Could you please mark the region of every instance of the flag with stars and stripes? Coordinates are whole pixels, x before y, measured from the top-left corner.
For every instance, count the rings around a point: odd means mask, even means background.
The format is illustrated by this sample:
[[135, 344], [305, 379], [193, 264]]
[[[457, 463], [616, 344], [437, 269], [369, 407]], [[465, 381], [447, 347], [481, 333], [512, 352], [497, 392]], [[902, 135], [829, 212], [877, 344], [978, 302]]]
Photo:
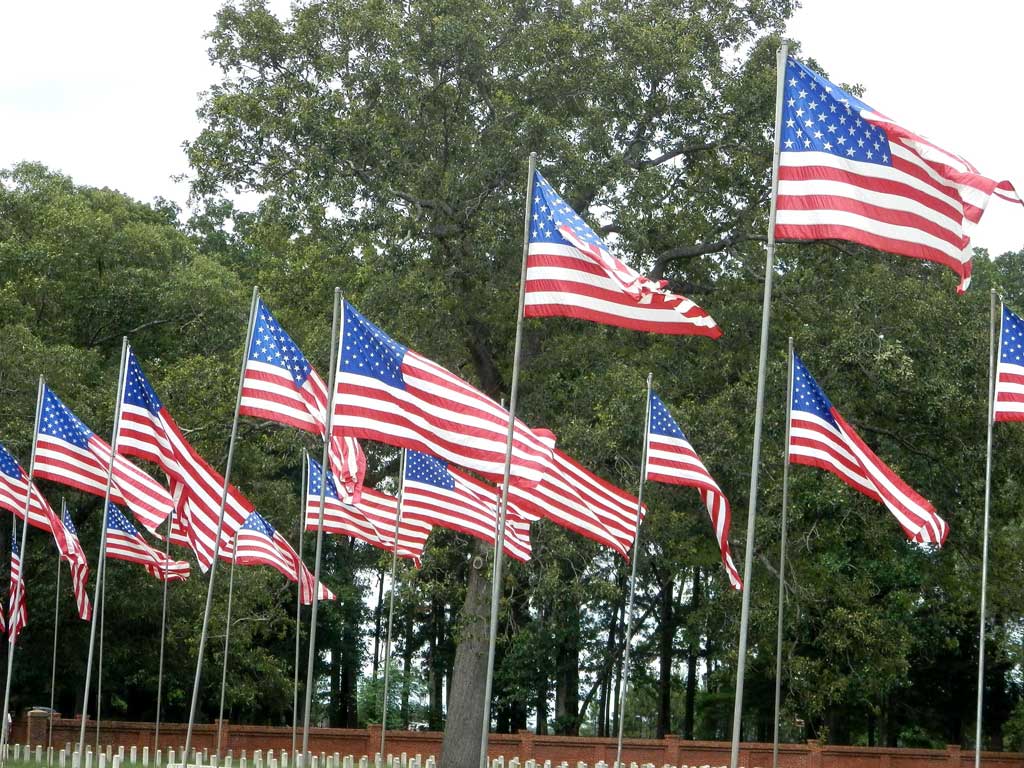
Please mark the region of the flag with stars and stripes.
[[[324, 512], [324, 531], [331, 534], [350, 536], [387, 551], [392, 551], [395, 546], [395, 529], [399, 503], [397, 498], [372, 488], [363, 487], [358, 503], [348, 503], [340, 501], [333, 478], [328, 476]], [[399, 557], [411, 559], [419, 567], [425, 545], [431, 530], [429, 523], [403, 516], [399, 525], [397, 543]], [[308, 461], [308, 480], [306, 502], [305, 531], [316, 531], [318, 526], [322, 471], [319, 462], [309, 456]]]
[[[120, 452], [150, 461], [158, 465], [168, 477], [171, 491], [179, 515], [172, 520], [172, 541], [180, 541], [181, 535], [185, 535], [203, 571], [207, 570], [212, 562], [224, 479], [195, 449], [185, 438], [180, 429], [147, 380], [133, 351], [129, 350], [127, 371], [122, 394], [121, 420], [118, 426], [118, 447]], [[229, 485], [219, 549], [221, 556], [231, 558], [234, 535], [255, 507], [235, 486]]]
[[738, 590], [742, 589], [742, 580], [731, 556], [728, 538], [731, 521], [731, 508], [728, 500], [660, 398], [652, 390], [650, 404], [650, 420], [647, 433], [647, 462], [644, 475], [647, 480], [696, 488], [699, 492], [709, 514], [718, 544], [722, 561], [732, 587]]
[[1001, 318], [993, 416], [995, 422], [1024, 420], [1024, 321], [1004, 305], [1002, 309]]
[[[36, 439], [36, 456], [35, 475], [101, 497], [106, 495], [108, 469], [111, 462], [111, 448], [64, 405], [47, 385], [44, 389], [41, 418]], [[142, 525], [152, 532], [156, 531], [174, 508], [170, 493], [155, 480], [122, 456], [114, 457], [110, 493], [111, 500], [129, 509]]]
[[894, 515], [908, 538], [919, 543], [943, 544], [949, 532], [948, 525], [936, 513], [931, 503], [919, 495], [874, 454], [835, 408], [799, 358], [794, 355], [789, 452], [791, 463], [817, 467], [834, 474], [853, 489], [882, 504]]
[[17, 527], [15, 523], [12, 527], [8, 623], [9, 644], [14, 645], [17, 641], [18, 636], [27, 623], [26, 593], [21, 552], [21, 548], [17, 539]]
[[[70, 564], [79, 614], [85, 621], [91, 617], [91, 607], [86, 592], [89, 570], [85, 554], [76, 536], [69, 534], [52, 508], [32, 482], [29, 512], [29, 525], [48, 532], [52, 535], [61, 559]], [[0, 443], [0, 508], [9, 510], [19, 519], [23, 519], [26, 495], [29, 487], [27, 475], [11, 454]]]
[[73, 543], [73, 547], [81, 558], [70, 562], [70, 572], [74, 597], [80, 619], [87, 621], [91, 619], [91, 605], [87, 592], [87, 585], [89, 568], [79, 540], [77, 531], [69, 512], [66, 508], [62, 511], [61, 524], [69, 540]]
[[960, 291], [967, 289], [971, 274], [970, 227], [978, 222], [992, 194], [1012, 202], [1022, 202], [1011, 184], [983, 176], [966, 160], [913, 133], [790, 57], [787, 61], [783, 94], [776, 237], [801, 240], [828, 239], [846, 240], [891, 253], [936, 262], [953, 270], [961, 278]]
[[[307, 605], [312, 604], [314, 577], [285, 538], [261, 515], [253, 510], [238, 531], [235, 546], [235, 563], [242, 565], [267, 565], [277, 570], [290, 581], [299, 583], [301, 602]], [[336, 596], [321, 581], [318, 600], [335, 600]]]
[[[327, 386], [308, 361], [298, 346], [284, 330], [262, 300], [258, 299], [254, 329], [245, 365], [240, 414], [267, 419], [318, 435], [322, 438], [325, 434], [328, 397]], [[358, 501], [366, 469], [365, 456], [356, 439], [336, 434], [329, 444], [329, 457], [332, 473], [349, 500]]]
[[537, 429], [536, 433], [544, 439], [553, 450], [552, 459], [541, 482], [533, 487], [525, 488], [509, 486], [509, 505], [527, 520], [545, 518], [562, 527], [575, 532], [617, 552], [628, 561], [636, 529], [637, 499], [592, 472], [563, 452], [554, 448], [555, 438], [549, 431]]
[[150, 545], [116, 505], [110, 503], [107, 510], [106, 521], [107, 530], [106, 551], [106, 558], [125, 561], [143, 565], [146, 571], [159, 580], [180, 581], [188, 578], [191, 569], [187, 562], [173, 560]]
[[[496, 538], [500, 494], [498, 489], [449, 467], [445, 462], [419, 451], [407, 451], [402, 503], [403, 518], [421, 521], [470, 535], [493, 545]], [[529, 536], [529, 521], [522, 518], [510, 508], [507, 513], [504, 547], [505, 554], [519, 561], [529, 561], [531, 554], [531, 546]]]
[[[337, 434], [380, 441], [395, 446], [426, 452], [474, 471], [497, 483], [503, 479], [509, 418], [507, 410], [462, 379], [392, 339], [345, 300], [343, 310], [336, 389], [333, 396], [334, 417], [331, 430]], [[527, 484], [540, 482], [550, 451], [525, 424], [517, 419], [514, 434], [511, 473], [512, 483]]]
[[602, 240], [557, 193], [538, 171], [534, 175], [526, 277], [524, 317], [572, 317], [635, 330], [678, 335], [701, 335], [717, 339], [722, 333], [712, 318], [691, 300], [665, 290], [666, 281], [653, 281], [643, 276], [612, 255]]

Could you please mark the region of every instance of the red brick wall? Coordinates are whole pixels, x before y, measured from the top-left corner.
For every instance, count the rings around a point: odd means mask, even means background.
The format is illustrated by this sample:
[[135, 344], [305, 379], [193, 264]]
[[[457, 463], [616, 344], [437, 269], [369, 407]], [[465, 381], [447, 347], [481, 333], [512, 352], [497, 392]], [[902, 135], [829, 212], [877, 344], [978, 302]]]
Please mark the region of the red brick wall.
[[[942, 750], [876, 748], [820, 745], [813, 741], [802, 744], [780, 745], [780, 768], [973, 768], [973, 753], [952, 745]], [[526, 759], [596, 763], [599, 759], [609, 764], [614, 760], [616, 742], [611, 738], [540, 736], [525, 731], [513, 735], [492, 734], [489, 755]], [[679, 766], [692, 765], [726, 766], [729, 762], [729, 742], [685, 741], [674, 735], [661, 739], [626, 739], [622, 753], [625, 761]], [[290, 728], [255, 726], [225, 723], [222, 736], [223, 747], [239, 757], [243, 750], [250, 756], [256, 749], [290, 750], [292, 735]], [[373, 726], [367, 729], [313, 729], [310, 734], [310, 751], [370, 756], [379, 748], [380, 728]], [[101, 742], [106, 744], [155, 748], [153, 723], [104, 720], [101, 725]], [[442, 733], [435, 732], [388, 731], [387, 752], [440, 756]], [[15, 742], [47, 745], [47, 716], [34, 715], [14, 722], [12, 736]], [[771, 744], [746, 743], [741, 746], [740, 765], [752, 768], [771, 766]], [[58, 749], [68, 742], [77, 743], [81, 720], [54, 718], [53, 743]], [[985, 752], [982, 757], [986, 768], [1024, 768], [1024, 753]], [[161, 724], [161, 747], [179, 749], [185, 741], [185, 724]], [[195, 725], [192, 740], [197, 750], [216, 748], [216, 725]], [[95, 723], [87, 723], [87, 742], [94, 742]]]

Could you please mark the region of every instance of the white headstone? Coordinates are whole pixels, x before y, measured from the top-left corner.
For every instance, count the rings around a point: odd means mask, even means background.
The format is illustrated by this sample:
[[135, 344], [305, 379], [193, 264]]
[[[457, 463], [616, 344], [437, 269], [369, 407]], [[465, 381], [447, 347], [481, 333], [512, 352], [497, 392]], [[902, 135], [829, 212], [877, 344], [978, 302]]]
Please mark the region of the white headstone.
[[535, 760], [531, 758], [526, 761], [524, 765], [524, 768], [536, 768], [536, 764]]
[[309, 758], [309, 768], [317, 768], [318, 760], [316, 755]]
[[240, 759], [239, 768], [247, 768], [247, 761], [246, 759], [244, 750], [243, 749], [243, 754], [241, 758]]
[[58, 752], [58, 768], [66, 768], [66, 751], [62, 749]]
[[365, 755], [360, 757], [359, 762], [359, 768], [368, 768], [368, 760]]
[[112, 747], [109, 743], [104, 750], [104, 754], [106, 758], [107, 763], [110, 764], [113, 758], [113, 752]]
[[100, 752], [98, 758], [98, 768], [105, 768], [108, 764], [108, 760], [107, 756], [105, 752]]
[[120, 768], [121, 764], [121, 760], [119, 755], [115, 755], [112, 761], [112, 768]]
[[513, 756], [509, 761], [509, 768], [519, 768], [520, 762], [518, 756]]
[[[168, 752], [167, 763], [168, 766], [172, 765], [175, 761], [175, 750], [172, 748], [168, 748]], [[158, 765], [160, 758], [160, 752], [158, 752]]]
[[42, 745], [36, 745], [34, 759], [36, 763], [42, 763]]
[[229, 753], [225, 756], [224, 763], [224, 768], [232, 768], [233, 757], [229, 750]]

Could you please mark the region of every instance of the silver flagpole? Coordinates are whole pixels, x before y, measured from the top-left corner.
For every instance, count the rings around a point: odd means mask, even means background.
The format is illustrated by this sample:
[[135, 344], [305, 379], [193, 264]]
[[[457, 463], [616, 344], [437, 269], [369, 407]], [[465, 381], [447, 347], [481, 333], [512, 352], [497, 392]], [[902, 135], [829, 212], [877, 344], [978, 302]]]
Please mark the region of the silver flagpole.
[[[980, 768], [982, 744], [985, 634], [990, 507], [991, 503], [991, 478], [994, 413], [997, 344], [996, 339], [996, 290], [991, 288], [990, 297], [990, 336], [989, 365], [990, 371], [987, 434], [987, 447], [984, 508], [982, 568], [979, 630], [978, 680], [977, 689], [974, 767]], [[999, 320], [1000, 330], [999, 335], [1001, 341], [1002, 334], [1002, 308], [1000, 305]]]
[[335, 288], [332, 327], [328, 397], [324, 439], [321, 467], [321, 490], [319, 504], [317, 532], [315, 549], [314, 588], [312, 598], [310, 621], [310, 636], [308, 649], [302, 744], [302, 753], [304, 761], [308, 752], [308, 745], [316, 652], [316, 638], [321, 566], [324, 515], [325, 511], [327, 480], [329, 469], [329, 444], [331, 433], [334, 408], [334, 393], [337, 375], [339, 344], [339, 328], [342, 298], [340, 288]]
[[[295, 624], [295, 646], [293, 696], [293, 714], [291, 751], [294, 756], [296, 749], [298, 714], [298, 696], [301, 637], [301, 580], [297, 585], [296, 613]], [[302, 483], [300, 495], [300, 521], [298, 555], [299, 561], [302, 564], [303, 546], [308, 486], [308, 474], [309, 460], [307, 451], [303, 449]], [[325, 481], [322, 474], [321, 481]]]
[[215, 754], [219, 762], [221, 754], [222, 734], [227, 666], [229, 651], [233, 591], [233, 585], [234, 575], [237, 558], [237, 546], [238, 532], [236, 532], [233, 541], [232, 559], [229, 571], [229, 588], [226, 615], [225, 635], [222, 668], [222, 678], [221, 683], [219, 712], [217, 724], [217, 734]]
[[526, 189], [526, 212], [523, 217], [523, 262], [519, 275], [519, 307], [516, 312], [516, 334], [515, 351], [512, 357], [512, 384], [508, 400], [508, 435], [505, 442], [505, 474], [501, 484], [501, 504], [498, 508], [498, 535], [495, 541], [494, 567], [491, 577], [491, 616], [490, 635], [487, 645], [487, 676], [484, 682], [484, 701], [483, 724], [480, 735], [480, 767], [487, 768], [487, 744], [491, 730], [491, 690], [494, 685], [494, 660], [495, 646], [498, 640], [498, 604], [501, 599], [501, 568], [505, 553], [505, 514], [508, 508], [508, 486], [512, 473], [512, 444], [515, 438], [516, 424], [516, 406], [519, 400], [519, 363], [523, 347], [523, 308], [526, 302], [526, 258], [530, 252], [530, 210], [533, 197], [533, 176], [537, 169], [537, 152], [531, 152]]
[[651, 409], [652, 373], [648, 372], [647, 381], [646, 411], [643, 434], [642, 460], [638, 490], [638, 498], [636, 518], [636, 531], [633, 544], [630, 584], [627, 613], [626, 633], [624, 639], [624, 648], [619, 705], [619, 716], [616, 751], [616, 758], [613, 768], [620, 768], [621, 764], [625, 714], [625, 701], [628, 688], [629, 666], [637, 566], [639, 555], [640, 527], [642, 520], [643, 494], [647, 472], [648, 451]]
[[[158, 670], [158, 687], [156, 701], [156, 707], [154, 741], [154, 753], [159, 750], [160, 725], [162, 696], [162, 690], [166, 636], [169, 578], [165, 577], [163, 586], [161, 631]], [[167, 532], [165, 542], [165, 567], [169, 557], [170, 539], [174, 512], [167, 519]]]
[[105, 593], [106, 589], [105, 578], [106, 574], [104, 574], [104, 582], [101, 587], [100, 594], [100, 602], [99, 611], [100, 615], [99, 638], [99, 644], [97, 666], [96, 717], [96, 734], [95, 749], [98, 756], [100, 750], [101, 705], [102, 687], [103, 659], [104, 633], [105, 613]]
[[105, 569], [107, 534], [107, 511], [110, 500], [113, 467], [117, 454], [118, 437], [122, 398], [126, 374], [126, 366], [129, 349], [127, 337], [123, 337], [118, 385], [116, 390], [114, 418], [111, 441], [111, 458], [108, 465], [105, 492], [101, 515], [101, 530], [96, 582], [94, 588], [93, 607], [83, 700], [78, 750], [80, 765], [84, 765], [85, 741], [87, 719], [98, 615], [102, 607], [102, 588], [105, 576]]
[[387, 725], [390, 661], [392, 638], [393, 618], [397, 575], [398, 543], [402, 514], [402, 501], [404, 493], [405, 473], [407, 450], [403, 448], [400, 455], [400, 466], [399, 470], [400, 482], [397, 503], [397, 510], [393, 546], [393, 553], [391, 567], [391, 589], [389, 599], [389, 606], [387, 632], [384, 660], [384, 674], [381, 739], [380, 744], [380, 755], [385, 756], [385, 748]]
[[[48, 718], [48, 726], [47, 749], [52, 747], [53, 714], [55, 701], [55, 677], [58, 642], [61, 569], [61, 563], [60, 554], [58, 553], [55, 593], [55, 600], [53, 646], [51, 667], [50, 700]], [[63, 520], [66, 513], [66, 502], [63, 496], [61, 502], [61, 525], [63, 525]], [[52, 762], [48, 753], [48, 765]]]
[[794, 375], [794, 348], [793, 337], [788, 338], [788, 366], [785, 439], [783, 479], [783, 492], [781, 512], [781, 526], [779, 568], [779, 581], [777, 615], [777, 642], [776, 653], [774, 719], [772, 768], [778, 768], [778, 760], [780, 725], [782, 658], [785, 589], [784, 582], [787, 548], [787, 521], [792, 399]]
[[190, 758], [190, 751], [201, 683], [205, 649], [211, 615], [217, 562], [219, 554], [228, 493], [230, 486], [230, 477], [239, 420], [239, 414], [246, 364], [253, 333], [254, 319], [259, 294], [258, 287], [254, 286], [252, 296], [245, 343], [243, 347], [239, 381], [224, 475], [224, 483], [220, 502], [212, 562], [209, 569], [209, 579], [200, 640], [197, 656], [196, 668], [182, 762], [186, 766]]
[[[21, 565], [18, 582], [15, 586], [15, 590], [24, 588], [26, 553], [26, 541], [30, 506], [35, 464], [36, 446], [42, 407], [42, 400], [45, 383], [44, 378], [40, 376], [37, 392], [37, 399], [34, 428], [27, 483], [27, 487], [23, 513], [21, 544]], [[14, 657], [15, 653], [15, 642], [8, 642], [8, 648], [7, 669], [2, 718], [0, 722], [0, 767], [4, 764], [7, 758], [7, 746], [9, 738], [8, 718], [10, 701], [10, 692]], [[12, 529], [16, 525], [16, 521], [12, 521]]]
[[752, 572], [755, 539], [758, 481], [767, 361], [767, 353], [772, 284], [774, 268], [775, 230], [779, 167], [782, 99], [788, 50], [788, 45], [783, 42], [777, 53], [777, 84], [771, 196], [767, 240], [758, 375], [756, 395], [755, 416], [744, 565], [741, 615], [730, 761], [730, 768], [737, 768], [742, 727], [742, 710]]

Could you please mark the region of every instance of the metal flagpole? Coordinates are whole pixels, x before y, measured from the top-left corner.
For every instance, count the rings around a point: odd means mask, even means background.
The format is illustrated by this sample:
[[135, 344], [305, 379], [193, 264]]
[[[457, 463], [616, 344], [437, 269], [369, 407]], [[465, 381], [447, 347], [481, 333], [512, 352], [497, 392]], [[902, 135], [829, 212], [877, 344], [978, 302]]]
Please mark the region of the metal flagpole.
[[229, 588], [226, 615], [225, 635], [222, 668], [222, 678], [221, 683], [219, 712], [217, 724], [216, 756], [219, 761], [221, 755], [222, 735], [227, 666], [229, 651], [233, 591], [234, 574], [237, 560], [237, 546], [238, 532], [236, 532], [233, 541], [232, 558], [229, 573]]
[[625, 701], [628, 688], [629, 664], [637, 566], [639, 555], [640, 527], [642, 519], [643, 494], [647, 472], [648, 451], [651, 409], [652, 373], [648, 372], [647, 381], [646, 411], [643, 434], [642, 458], [638, 492], [638, 498], [636, 518], [636, 529], [633, 546], [629, 595], [628, 601], [626, 631], [624, 638], [623, 666], [621, 674], [621, 686], [619, 694], [619, 716], [615, 762], [612, 768], [620, 768], [621, 764], [625, 714]]
[[[161, 631], [158, 670], [158, 685], [156, 701], [155, 729], [154, 734], [154, 752], [159, 751], [160, 722], [162, 698], [162, 690], [166, 636], [169, 580], [165, 575], [163, 587]], [[168, 516], [165, 544], [165, 567], [169, 557], [170, 542], [173, 517], [175, 512]]]
[[741, 615], [730, 761], [730, 768], [738, 768], [742, 718], [743, 690], [746, 658], [752, 572], [756, 522], [757, 498], [767, 361], [767, 353], [772, 284], [774, 268], [775, 229], [779, 167], [782, 100], [785, 70], [788, 54], [788, 45], [783, 42], [777, 53], [777, 84], [771, 196], [767, 240], [758, 375], [756, 395], [755, 416], [744, 565]]
[[118, 385], [116, 390], [114, 418], [111, 441], [111, 458], [108, 465], [105, 491], [101, 517], [101, 530], [96, 582], [94, 589], [93, 606], [83, 699], [78, 753], [80, 757], [80, 765], [84, 765], [85, 739], [88, 708], [98, 615], [102, 607], [102, 588], [105, 576], [105, 569], [107, 534], [107, 511], [110, 500], [113, 466], [117, 455], [118, 433], [118, 425], [120, 420], [122, 397], [126, 374], [126, 365], [129, 348], [127, 337], [123, 337]]
[[335, 288], [332, 327], [329, 385], [324, 440], [321, 467], [322, 474], [315, 550], [314, 587], [312, 599], [310, 621], [310, 636], [308, 648], [307, 669], [303, 724], [302, 751], [303, 759], [308, 753], [308, 744], [315, 663], [317, 620], [319, 597], [324, 516], [326, 499], [327, 479], [329, 468], [329, 445], [331, 434], [334, 406], [333, 400], [338, 366], [339, 329], [341, 305], [342, 298], [340, 288]]
[[[993, 288], [990, 293], [990, 335], [989, 366], [990, 370], [987, 435], [987, 445], [984, 510], [981, 594], [980, 605], [978, 674], [974, 766], [981, 768], [983, 690], [987, 583], [990, 508], [991, 504], [991, 478], [996, 372], [996, 292]], [[1000, 330], [999, 334], [1000, 340], [1002, 335], [1002, 308], [1000, 304], [999, 320]]]
[[788, 365], [785, 438], [781, 522], [779, 569], [778, 577], [779, 581], [777, 615], [777, 640], [775, 674], [774, 726], [773, 737], [772, 768], [778, 768], [778, 760], [780, 725], [782, 658], [785, 589], [784, 582], [787, 548], [787, 532], [788, 491], [790, 456], [791, 414], [794, 374], [794, 348], [793, 337], [788, 338]]
[[386, 754], [385, 747], [387, 724], [390, 660], [392, 641], [393, 618], [397, 575], [398, 543], [402, 514], [402, 501], [404, 493], [405, 473], [407, 450], [403, 448], [400, 455], [400, 466], [399, 470], [400, 482], [397, 503], [396, 523], [394, 531], [393, 552], [390, 578], [391, 582], [386, 643], [385, 647], [381, 738], [379, 751], [382, 756]]
[[[52, 659], [51, 666], [50, 699], [48, 719], [48, 727], [47, 750], [52, 747], [53, 714], [55, 701], [55, 677], [58, 642], [61, 563], [60, 554], [58, 553], [55, 593], [55, 604]], [[66, 514], [66, 501], [62, 496], [61, 503], [61, 525]], [[52, 762], [48, 753], [48, 764]]]
[[[45, 385], [44, 378], [40, 376], [37, 392], [37, 399], [33, 438], [27, 482], [27, 487], [23, 513], [21, 544], [21, 566], [15, 590], [24, 589], [28, 521], [33, 483], [35, 462], [37, 437], [41, 415], [43, 390]], [[10, 709], [10, 692], [14, 657], [15, 653], [15, 642], [8, 642], [7, 669], [2, 718], [0, 722], [0, 766], [7, 760], [7, 749], [9, 737], [8, 717]], [[12, 528], [17, 522], [12, 520]]]
[[496, 647], [498, 611], [501, 592], [502, 569], [507, 507], [518, 395], [518, 383], [521, 354], [525, 297], [525, 283], [526, 277], [534, 177], [536, 169], [536, 153], [531, 153], [529, 157], [525, 207], [521, 272], [518, 302], [513, 364], [509, 401], [509, 420], [501, 498], [498, 514], [496, 545], [492, 576], [488, 655], [483, 707], [480, 762], [481, 768], [486, 768], [490, 724], [491, 698]]
[[100, 749], [101, 706], [102, 686], [103, 660], [105, 609], [106, 574], [104, 574], [104, 581], [100, 590], [100, 600], [99, 611], [100, 615], [99, 638], [99, 644], [97, 666], [96, 716], [96, 731], [95, 750], [98, 756]]
[[258, 287], [254, 286], [252, 296], [245, 343], [243, 347], [239, 381], [224, 474], [224, 483], [220, 502], [212, 562], [209, 569], [209, 579], [191, 700], [190, 711], [182, 760], [184, 765], [188, 764], [201, 682], [205, 647], [208, 634], [212, 606], [216, 568], [220, 549], [225, 511], [230, 484], [230, 477], [239, 420], [239, 413], [246, 363], [252, 338], [255, 315], [259, 293]]
[[[291, 753], [295, 754], [296, 747], [298, 716], [298, 696], [301, 637], [301, 581], [297, 585], [295, 629], [295, 648], [293, 694], [293, 716]], [[305, 527], [305, 522], [308, 486], [308, 472], [309, 462], [307, 450], [303, 449], [302, 482], [300, 497], [300, 519], [298, 557], [300, 564], [303, 563], [303, 535]], [[322, 473], [320, 482], [326, 482]]]

